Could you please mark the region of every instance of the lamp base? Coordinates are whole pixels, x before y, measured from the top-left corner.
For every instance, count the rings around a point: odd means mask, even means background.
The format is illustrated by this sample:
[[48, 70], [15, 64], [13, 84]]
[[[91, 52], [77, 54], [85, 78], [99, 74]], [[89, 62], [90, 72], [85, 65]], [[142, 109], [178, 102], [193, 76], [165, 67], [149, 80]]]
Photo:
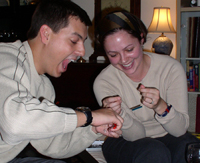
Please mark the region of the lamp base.
[[170, 39], [163, 35], [163, 34], [162, 32], [161, 36], [160, 36], [156, 39], [154, 40], [153, 45], [152, 45], [155, 50], [155, 53], [170, 55], [171, 51], [172, 51], [173, 45], [172, 41]]

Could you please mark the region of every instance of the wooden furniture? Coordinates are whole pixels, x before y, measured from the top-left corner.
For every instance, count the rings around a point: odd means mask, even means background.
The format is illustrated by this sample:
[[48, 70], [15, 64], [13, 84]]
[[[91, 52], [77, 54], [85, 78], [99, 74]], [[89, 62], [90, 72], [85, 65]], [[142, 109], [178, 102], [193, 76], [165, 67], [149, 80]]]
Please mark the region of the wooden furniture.
[[[200, 7], [190, 7], [190, 1], [184, 0], [177, 0], [177, 60], [179, 60], [183, 66], [186, 72], [187, 65], [186, 67], [186, 61], [191, 61], [195, 63], [200, 63], [200, 58], [188, 58], [188, 50], [189, 46], [188, 39], [188, 18], [191, 17], [200, 17]], [[189, 107], [190, 124], [189, 131], [194, 132], [195, 132], [196, 118], [196, 102], [197, 94], [200, 94], [200, 92], [188, 92], [189, 102]]]
[[99, 106], [94, 95], [93, 90], [93, 83], [96, 77], [100, 72], [102, 69], [106, 67], [109, 63], [105, 63], [100, 61], [96, 63], [87, 62], [85, 63], [70, 63], [66, 72], [61, 75], [61, 77], [57, 78], [49, 77], [51, 81], [54, 86], [56, 93], [56, 99], [55, 103], [60, 106], [66, 106], [74, 108], [80, 106], [87, 106], [94, 110], [99, 108]]
[[10, 6], [0, 6], [0, 42], [11, 42], [16, 40], [19, 39], [23, 41], [27, 39], [26, 36], [26, 34], [29, 28], [31, 20], [31, 17], [35, 9], [36, 5], [28, 5], [20, 6], [19, 1], [20, 0], [10, 0]]

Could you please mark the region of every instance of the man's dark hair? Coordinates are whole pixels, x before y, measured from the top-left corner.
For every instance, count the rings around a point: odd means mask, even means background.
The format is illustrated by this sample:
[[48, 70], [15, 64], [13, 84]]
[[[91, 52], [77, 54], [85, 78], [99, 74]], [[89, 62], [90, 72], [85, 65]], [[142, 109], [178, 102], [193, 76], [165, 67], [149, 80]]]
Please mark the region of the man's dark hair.
[[90, 26], [93, 24], [92, 23], [89, 17], [85, 11], [86, 10], [84, 10], [76, 4], [68, 0], [40, 0], [40, 1], [32, 17], [31, 24], [30, 28], [27, 34], [27, 38], [30, 39], [32, 39], [36, 37], [42, 25], [46, 24], [47, 25], [56, 33], [60, 31], [59, 30], [67, 26], [69, 22], [69, 17], [72, 16], [78, 17], [82, 23], [83, 22], [86, 26]]

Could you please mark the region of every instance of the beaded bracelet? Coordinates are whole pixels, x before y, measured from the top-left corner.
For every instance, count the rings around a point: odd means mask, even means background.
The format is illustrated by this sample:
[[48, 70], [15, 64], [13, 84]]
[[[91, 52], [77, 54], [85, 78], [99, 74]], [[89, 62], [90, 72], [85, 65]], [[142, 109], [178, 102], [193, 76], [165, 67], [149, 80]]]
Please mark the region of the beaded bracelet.
[[169, 112], [172, 106], [172, 105], [167, 104], [167, 107], [165, 111], [164, 112], [164, 113], [160, 114], [156, 113], [161, 117], [165, 117]]

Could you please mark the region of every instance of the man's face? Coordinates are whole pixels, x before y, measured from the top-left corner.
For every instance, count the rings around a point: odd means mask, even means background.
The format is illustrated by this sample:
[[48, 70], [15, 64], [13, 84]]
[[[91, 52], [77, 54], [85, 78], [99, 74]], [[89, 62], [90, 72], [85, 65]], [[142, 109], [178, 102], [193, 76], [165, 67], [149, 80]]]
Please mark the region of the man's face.
[[84, 56], [85, 53], [84, 42], [87, 37], [87, 29], [86, 25], [81, 22], [77, 17], [71, 17], [69, 21], [69, 25], [66, 27], [61, 29], [58, 33], [50, 32], [48, 44], [45, 47], [45, 53], [43, 56], [43, 60], [41, 66], [41, 74], [46, 73], [52, 76], [57, 77], [61, 76], [61, 74], [67, 70], [67, 67], [70, 62], [76, 60], [80, 56]]

